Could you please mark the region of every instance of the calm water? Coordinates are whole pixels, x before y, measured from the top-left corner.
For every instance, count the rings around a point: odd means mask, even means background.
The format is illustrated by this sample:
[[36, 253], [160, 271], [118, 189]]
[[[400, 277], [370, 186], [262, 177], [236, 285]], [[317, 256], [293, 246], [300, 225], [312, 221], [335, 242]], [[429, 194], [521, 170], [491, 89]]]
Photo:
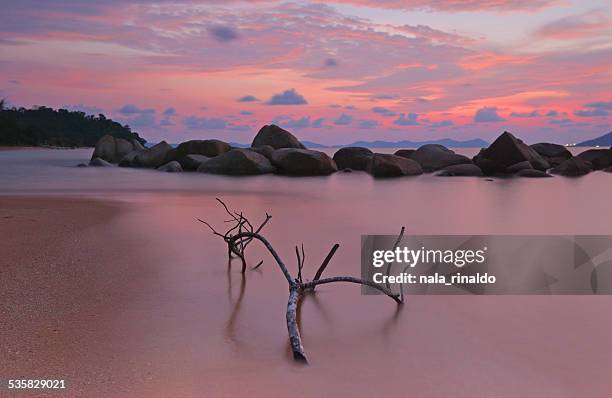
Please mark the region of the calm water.
[[303, 339], [312, 366], [305, 368], [294, 365], [289, 358], [284, 318], [287, 294], [287, 284], [261, 248], [253, 246], [250, 258], [253, 263], [266, 259], [261, 271], [249, 271], [243, 280], [236, 266], [228, 270], [224, 245], [193, 219], [201, 216], [221, 227], [225, 218], [213, 199], [218, 196], [258, 221], [268, 212], [274, 215], [265, 234], [290, 266], [294, 267], [294, 244], [305, 244], [307, 276], [312, 274], [334, 242], [341, 245], [327, 273], [359, 275], [360, 234], [394, 234], [405, 224], [408, 234], [612, 234], [610, 203], [612, 199], [612, 175], [598, 171], [581, 178], [516, 179], [444, 178], [427, 175], [390, 180], [375, 180], [364, 173], [340, 173], [327, 177], [290, 178], [275, 175], [237, 178], [198, 174], [169, 174], [137, 169], [74, 168], [89, 158], [91, 150], [53, 151], [0, 151], [0, 192], [5, 195], [48, 195], [100, 197], [123, 202], [130, 211], [110, 223], [123, 236], [137, 234], [147, 243], [138, 248], [148, 254], [156, 284], [132, 292], [133, 300], [116, 314], [115, 325], [107, 334], [124, 342], [115, 354], [119, 370], [127, 362], [135, 369], [146, 363], [163, 381], [157, 390], [170, 394], [175, 388], [206, 396], [249, 394], [261, 395], [328, 396], [398, 396], [508, 397], [512, 396], [601, 397], [608, 395], [612, 298], [606, 297], [466, 297], [429, 296], [411, 297], [400, 310], [385, 297], [361, 296], [357, 286], [326, 286], [304, 300], [301, 312]]

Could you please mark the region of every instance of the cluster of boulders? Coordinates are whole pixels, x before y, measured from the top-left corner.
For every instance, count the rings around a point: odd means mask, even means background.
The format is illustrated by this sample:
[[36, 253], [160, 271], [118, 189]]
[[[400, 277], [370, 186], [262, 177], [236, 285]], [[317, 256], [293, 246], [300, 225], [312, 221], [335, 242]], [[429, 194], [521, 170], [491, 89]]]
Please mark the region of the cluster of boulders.
[[565, 147], [555, 144], [541, 143], [528, 146], [508, 132], [504, 132], [488, 148], [484, 148], [473, 159], [459, 154], [441, 145], [433, 144], [424, 145], [415, 150], [403, 149], [391, 154], [374, 153], [370, 149], [361, 147], [347, 147], [339, 149], [332, 158], [323, 152], [308, 149], [291, 133], [275, 125], [263, 126], [254, 139], [250, 148], [233, 148], [230, 144], [216, 139], [186, 141], [174, 148], [165, 141], [145, 149], [139, 142], [116, 139], [109, 135], [103, 137], [97, 144], [89, 166], [111, 166], [151, 168], [166, 172], [196, 171], [204, 173], [230, 175], [252, 175], [272, 173], [288, 175], [328, 175], [340, 170], [348, 172], [355, 170], [365, 171], [378, 178], [418, 175], [424, 172], [435, 172], [439, 176], [515, 175], [525, 177], [550, 177], [549, 172], [569, 176], [583, 175], [593, 170], [612, 171], [612, 149], [590, 149], [574, 157]]

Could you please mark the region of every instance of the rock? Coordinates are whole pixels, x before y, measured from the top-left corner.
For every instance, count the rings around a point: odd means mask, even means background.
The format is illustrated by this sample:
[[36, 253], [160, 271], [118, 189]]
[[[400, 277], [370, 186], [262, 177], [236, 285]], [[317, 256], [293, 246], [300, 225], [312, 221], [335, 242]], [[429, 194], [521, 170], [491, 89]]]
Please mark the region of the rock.
[[183, 170], [182, 166], [181, 165], [178, 161], [171, 161], [157, 168], [157, 170], [164, 172], [182, 172]]
[[144, 150], [145, 148], [139, 141], [134, 139], [134, 140], [131, 141], [133, 148], [133, 150]]
[[189, 154], [182, 157], [177, 160], [185, 171], [194, 171], [199, 168], [201, 164], [209, 160], [210, 158], [203, 155], [195, 154]]
[[136, 156], [142, 151], [146, 151], [146, 149], [142, 149], [140, 150], [134, 150], [129, 153], [126, 155], [120, 160], [118, 165], [121, 167], [136, 167], [135, 160]]
[[134, 150], [134, 146], [132, 142], [126, 140], [124, 139], [119, 138], [115, 139], [115, 151], [114, 162], [112, 163], [117, 163], [126, 155]]
[[288, 148], [307, 149], [293, 134], [273, 124], [263, 126], [255, 137], [251, 146], [255, 148], [260, 146], [269, 145], [275, 149]]
[[168, 162], [166, 160], [169, 151], [171, 151], [172, 147], [164, 141], [163, 141], [148, 149], [137, 151], [133, 160], [133, 164], [138, 167], [152, 168], [156, 168]]
[[212, 158], [202, 164], [196, 171], [205, 173], [231, 175], [251, 175], [271, 173], [275, 170], [270, 161], [264, 156], [254, 151], [247, 149], [233, 149], [228, 152]]
[[611, 166], [609, 167], [608, 167], [604, 169], [603, 170], [603, 171], [612, 173], [612, 166]]
[[437, 173], [436, 176], [483, 176], [482, 170], [477, 166], [473, 164], [458, 164], [456, 165], [446, 166]]
[[115, 156], [115, 140], [113, 136], [109, 135], [104, 135], [96, 144], [91, 160], [97, 158], [105, 160], [112, 163], [118, 161]]
[[250, 149], [264, 156], [270, 160], [271, 162], [273, 154], [275, 150], [272, 146], [268, 145], [263, 145], [263, 146], [252, 148]]
[[510, 166], [506, 168], [506, 172], [512, 174], [516, 173], [522, 170], [534, 169], [529, 161], [522, 161]]
[[227, 152], [232, 149], [230, 145], [223, 141], [215, 139], [208, 140], [192, 140], [180, 143], [173, 153], [175, 160], [189, 154], [196, 154], [203, 155], [207, 157], [214, 157]]
[[577, 156], [567, 160], [558, 166], [552, 169], [551, 173], [557, 174], [565, 176], [581, 176], [587, 174], [592, 171], [592, 164]]
[[85, 167], [88, 167], [88, 165], [84, 163], [81, 163], [76, 166], [77, 167], [81, 168]]
[[112, 163], [108, 162], [103, 159], [99, 158], [95, 157], [97, 158], [93, 158], [89, 163], [89, 166], [96, 167], [114, 167], [114, 165]]
[[277, 168], [279, 173], [291, 175], [330, 175], [338, 170], [337, 166], [333, 159], [323, 152], [305, 149], [284, 148], [274, 151], [272, 158], [272, 162]]
[[522, 177], [533, 178], [541, 178], [552, 177], [552, 176], [544, 171], [533, 169], [522, 169], [522, 170], [517, 171], [516, 176]]
[[485, 174], [489, 174], [502, 173], [510, 166], [523, 161], [529, 161], [534, 169], [545, 170], [550, 167], [549, 163], [536, 151], [508, 132], [504, 132], [487, 148], [480, 151], [480, 153], [474, 157], [474, 163], [480, 167]]
[[344, 169], [349, 168], [355, 170], [366, 170], [373, 155], [373, 153], [370, 149], [361, 147], [346, 147], [340, 149], [333, 154], [333, 159], [336, 163], [338, 169]]
[[458, 154], [442, 145], [436, 144], [427, 144], [420, 147], [415, 151], [408, 155], [409, 158], [419, 163], [424, 171], [433, 171], [441, 169], [447, 166], [459, 164], [470, 164], [473, 162], [468, 157]]
[[564, 146], [562, 145], [550, 143], [537, 143], [530, 146], [533, 149], [539, 154], [544, 157], [549, 158], [561, 157], [567, 159], [571, 158], [572, 156], [571, 152]]
[[612, 165], [612, 149], [590, 149], [577, 155], [580, 158], [591, 163], [594, 170], [598, 170], [606, 168]]
[[399, 156], [388, 154], [375, 153], [371, 160], [367, 171], [372, 175], [377, 178], [396, 177], [412, 175], [418, 175], [423, 173], [421, 166], [416, 161]]
[[407, 158], [411, 158], [411, 155], [417, 150], [413, 149], [400, 149], [394, 153], [394, 155], [403, 157]]
[[342, 169], [342, 172], [345, 173], [352, 173], [353, 171], [353, 169], [349, 168], [346, 168]]

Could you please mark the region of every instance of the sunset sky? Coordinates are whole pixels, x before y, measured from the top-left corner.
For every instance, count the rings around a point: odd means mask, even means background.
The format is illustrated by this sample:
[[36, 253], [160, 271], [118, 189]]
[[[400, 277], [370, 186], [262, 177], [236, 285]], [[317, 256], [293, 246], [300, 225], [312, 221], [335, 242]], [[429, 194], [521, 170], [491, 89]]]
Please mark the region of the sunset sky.
[[489, 140], [507, 129], [529, 142], [546, 141], [569, 143], [601, 135], [612, 130], [612, 8], [610, 0], [437, 0], [338, 0], [331, 2], [228, 1], [60, 0], [2, 0], [0, 8], [0, 95], [16, 106], [47, 105], [104, 114], [130, 126], [150, 141], [166, 140], [173, 143], [192, 138], [218, 138], [247, 144], [262, 124], [276, 123], [294, 132], [300, 139], [328, 144], [367, 140], [420, 140], [447, 137], [457, 139], [481, 138]]

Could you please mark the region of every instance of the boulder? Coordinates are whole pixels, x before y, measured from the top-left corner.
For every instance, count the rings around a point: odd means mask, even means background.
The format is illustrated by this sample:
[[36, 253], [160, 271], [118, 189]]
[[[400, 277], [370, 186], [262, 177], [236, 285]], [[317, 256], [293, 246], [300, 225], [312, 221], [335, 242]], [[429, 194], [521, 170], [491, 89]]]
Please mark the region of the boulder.
[[112, 163], [108, 162], [103, 159], [99, 158], [95, 157], [97, 158], [93, 158], [89, 163], [89, 166], [98, 167], [114, 167], [114, 165]]
[[591, 163], [594, 170], [598, 170], [606, 168], [612, 165], [612, 150], [608, 149], [590, 149], [577, 155], [580, 158]]
[[544, 171], [533, 169], [522, 169], [522, 170], [517, 171], [516, 176], [522, 177], [533, 178], [541, 178], [552, 177], [552, 176]]
[[181, 166], [183, 170], [188, 171], [194, 171], [199, 168], [201, 164], [209, 160], [210, 158], [203, 155], [195, 154], [188, 154], [178, 159], [177, 161]]
[[136, 140], [129, 141], [121, 138], [115, 138], [110, 135], [105, 135], [97, 142], [91, 159], [99, 158], [111, 163], [119, 163], [126, 155], [135, 150], [135, 148], [142, 148], [142, 145]]
[[436, 176], [483, 176], [482, 170], [477, 166], [473, 164], [458, 164], [456, 165], [446, 166], [437, 173]]
[[164, 172], [182, 172], [183, 170], [182, 166], [181, 165], [178, 161], [171, 161], [157, 168], [157, 170]]
[[534, 169], [529, 161], [523, 161], [507, 167], [506, 170], [507, 173], [513, 174], [523, 170]]
[[172, 147], [164, 141], [163, 141], [148, 149], [137, 151], [133, 159], [133, 165], [139, 167], [152, 168], [156, 168], [166, 163], [168, 152], [172, 150]]
[[399, 156], [388, 154], [375, 153], [371, 160], [367, 171], [372, 175], [377, 178], [398, 177], [412, 175], [418, 175], [424, 173], [420, 165], [416, 161]]
[[129, 153], [126, 155], [120, 160], [118, 165], [121, 167], [136, 167], [135, 160], [137, 155], [142, 151], [146, 151], [146, 149], [142, 149], [140, 150], [134, 150]]
[[588, 162], [577, 156], [567, 160], [558, 166], [551, 170], [552, 173], [561, 175], [566, 176], [581, 176], [587, 174], [592, 171], [592, 163]]
[[346, 147], [340, 149], [333, 154], [333, 159], [336, 163], [338, 169], [345, 169], [347, 168], [355, 170], [366, 170], [373, 155], [373, 153], [370, 149], [361, 147]]
[[263, 146], [252, 148], [250, 149], [264, 156], [270, 160], [271, 162], [273, 153], [275, 150], [272, 146], [268, 145], [263, 145]]
[[557, 144], [549, 143], [537, 143], [530, 146], [533, 149], [539, 154], [544, 157], [549, 158], [563, 158], [568, 159], [572, 157], [571, 153], [565, 146]]
[[233, 149], [225, 153], [212, 158], [201, 164], [197, 171], [205, 173], [231, 175], [251, 175], [271, 173], [274, 172], [274, 168], [270, 161], [264, 156], [254, 151], [247, 149]]
[[442, 145], [436, 144], [427, 144], [420, 147], [415, 151], [408, 155], [409, 158], [419, 163], [424, 171], [428, 172], [438, 170], [448, 166], [459, 164], [470, 164], [473, 162], [468, 157], [458, 154]]
[[96, 144], [91, 160], [97, 158], [102, 159], [108, 162], [114, 162], [118, 161], [115, 156], [115, 140], [113, 136], [109, 135], [104, 135]]
[[536, 151], [508, 132], [504, 132], [487, 148], [480, 151], [480, 153], [474, 157], [474, 163], [480, 167], [485, 174], [503, 173], [510, 166], [523, 161], [529, 161], [534, 169], [545, 170], [550, 167], [549, 163]]
[[284, 148], [274, 151], [272, 158], [272, 162], [277, 168], [279, 173], [290, 175], [330, 175], [338, 170], [336, 163], [328, 155], [323, 152], [305, 149]]
[[400, 149], [394, 153], [394, 155], [403, 157], [408, 158], [417, 150], [414, 149]]
[[174, 156], [174, 160], [175, 160], [189, 154], [196, 154], [203, 155], [207, 157], [214, 157], [227, 152], [232, 149], [230, 145], [223, 141], [215, 139], [211, 139], [207, 140], [192, 140], [181, 143], [172, 153], [170, 156]]
[[144, 150], [145, 148], [139, 141], [134, 139], [134, 140], [131, 141], [134, 150]]
[[603, 170], [603, 171], [612, 173], [612, 166], [611, 166], [609, 167], [608, 167], [604, 169]]
[[275, 149], [288, 148], [307, 149], [293, 134], [273, 124], [263, 126], [255, 137], [251, 146], [255, 148], [260, 146], [269, 145]]

